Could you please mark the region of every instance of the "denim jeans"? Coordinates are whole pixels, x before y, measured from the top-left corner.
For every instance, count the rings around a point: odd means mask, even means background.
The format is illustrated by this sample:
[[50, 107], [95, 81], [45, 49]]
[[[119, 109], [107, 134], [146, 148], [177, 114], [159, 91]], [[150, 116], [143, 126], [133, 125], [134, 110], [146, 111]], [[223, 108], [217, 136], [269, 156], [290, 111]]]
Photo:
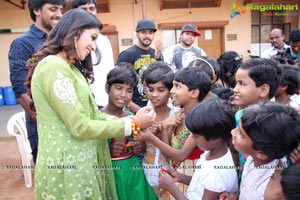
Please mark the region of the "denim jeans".
[[28, 135], [28, 137], [32, 151], [33, 161], [35, 165], [36, 163], [37, 156], [38, 150], [38, 140], [37, 125], [36, 121], [32, 120], [30, 116], [26, 112], [26, 127]]

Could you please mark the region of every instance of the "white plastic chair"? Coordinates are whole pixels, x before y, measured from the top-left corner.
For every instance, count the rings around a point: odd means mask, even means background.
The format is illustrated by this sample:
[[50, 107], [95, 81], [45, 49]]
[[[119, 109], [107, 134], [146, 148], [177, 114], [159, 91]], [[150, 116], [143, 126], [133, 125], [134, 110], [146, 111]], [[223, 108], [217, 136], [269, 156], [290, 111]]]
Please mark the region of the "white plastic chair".
[[26, 112], [22, 111], [21, 112], [15, 113], [9, 120], [7, 124], [7, 129], [9, 134], [16, 137], [16, 138], [18, 145], [19, 150], [21, 157], [23, 170], [25, 182], [25, 186], [30, 189], [32, 186], [31, 165], [31, 161], [32, 157], [31, 152], [32, 152], [28, 138], [28, 137], [25, 120], [25, 113]]

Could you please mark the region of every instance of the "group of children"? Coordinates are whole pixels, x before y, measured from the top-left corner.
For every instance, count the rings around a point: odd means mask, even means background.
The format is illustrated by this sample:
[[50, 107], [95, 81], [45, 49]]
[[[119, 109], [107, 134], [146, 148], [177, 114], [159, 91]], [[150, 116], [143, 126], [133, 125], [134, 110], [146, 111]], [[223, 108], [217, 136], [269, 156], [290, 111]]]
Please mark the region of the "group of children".
[[[299, 71], [291, 66], [279, 66], [270, 59], [251, 59], [241, 63], [235, 74], [236, 85], [233, 89], [233, 96], [225, 100], [218, 94], [212, 92], [212, 86], [216, 84], [218, 74], [220, 70], [218, 64], [214, 59], [207, 57], [201, 57], [191, 62], [189, 66], [181, 69], [174, 74], [166, 63], [159, 61], [149, 65], [143, 77], [150, 105], [156, 113], [155, 123], [150, 128], [140, 131], [132, 137], [114, 138], [109, 140], [113, 166], [119, 169], [114, 171], [118, 199], [168, 199], [172, 196], [176, 199], [196, 199], [213, 200], [221, 198], [226, 199], [296, 199], [300, 194], [298, 187], [300, 171], [299, 164], [300, 121], [299, 110], [300, 106], [292, 101], [291, 96], [299, 91], [300, 81]], [[107, 77], [106, 90], [109, 96], [109, 104], [101, 110], [106, 113], [120, 118], [132, 114], [125, 108], [131, 99], [137, 80], [137, 76], [132, 66], [124, 63], [111, 70]], [[144, 153], [142, 164], [137, 157], [140, 153]], [[183, 189], [177, 183], [188, 185], [187, 190]], [[277, 103], [269, 102], [274, 96]], [[186, 173], [186, 169], [192, 169], [191, 173]]]

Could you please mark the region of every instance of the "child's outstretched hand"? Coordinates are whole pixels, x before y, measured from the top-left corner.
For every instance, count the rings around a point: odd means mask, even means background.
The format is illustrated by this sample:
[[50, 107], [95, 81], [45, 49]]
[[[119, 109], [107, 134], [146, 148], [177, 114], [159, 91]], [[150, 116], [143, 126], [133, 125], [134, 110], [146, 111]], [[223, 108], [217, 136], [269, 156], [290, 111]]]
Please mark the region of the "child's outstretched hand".
[[160, 57], [162, 53], [163, 48], [163, 44], [161, 40], [156, 40], [154, 44], [155, 44], [155, 57], [156, 59], [160, 58]]
[[175, 186], [176, 188], [175, 182], [172, 177], [168, 172], [167, 170], [163, 168], [160, 173], [159, 176], [159, 184], [160, 188], [168, 190], [171, 190], [169, 189]]
[[124, 143], [117, 141], [111, 144], [110, 145], [110, 152], [112, 157], [116, 157], [122, 155], [120, 154], [124, 151], [125, 147]]
[[164, 120], [163, 120], [162, 124], [162, 128], [167, 129], [171, 127], [177, 126], [180, 125], [185, 117], [185, 114], [183, 113], [178, 114], [180, 115], [172, 115], [168, 117]]
[[170, 167], [166, 168], [167, 171], [172, 177], [175, 182], [179, 182], [180, 181], [180, 177], [181, 173], [180, 173], [176, 170], [173, 168]]
[[156, 122], [155, 121], [152, 125], [152, 127], [151, 125], [148, 129], [148, 131], [155, 135], [157, 135], [159, 132], [159, 124]]

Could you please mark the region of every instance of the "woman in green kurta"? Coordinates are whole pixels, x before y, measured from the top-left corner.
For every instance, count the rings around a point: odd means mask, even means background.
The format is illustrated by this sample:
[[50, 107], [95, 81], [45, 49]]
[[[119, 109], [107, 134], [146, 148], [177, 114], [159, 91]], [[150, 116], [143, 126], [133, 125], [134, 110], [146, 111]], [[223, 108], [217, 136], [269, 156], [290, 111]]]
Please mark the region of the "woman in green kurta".
[[[99, 112], [88, 84], [87, 79], [92, 78], [90, 71], [91, 63], [90, 51], [96, 49], [95, 41], [102, 27], [98, 19], [81, 9], [73, 9], [65, 14], [51, 32], [45, 45], [29, 60], [28, 65], [30, 69], [26, 84], [32, 97], [37, 114], [39, 141], [39, 150], [35, 172], [35, 189], [36, 199], [54, 199], [58, 200], [65, 199], [85, 199], [100, 200], [117, 199], [113, 172], [107, 138], [124, 136], [131, 135], [131, 124], [135, 119], [141, 123], [142, 128], [150, 126], [155, 113], [148, 109], [143, 109], [133, 118], [114, 119], [109, 115]], [[85, 64], [77, 67], [73, 65], [76, 60]]]

